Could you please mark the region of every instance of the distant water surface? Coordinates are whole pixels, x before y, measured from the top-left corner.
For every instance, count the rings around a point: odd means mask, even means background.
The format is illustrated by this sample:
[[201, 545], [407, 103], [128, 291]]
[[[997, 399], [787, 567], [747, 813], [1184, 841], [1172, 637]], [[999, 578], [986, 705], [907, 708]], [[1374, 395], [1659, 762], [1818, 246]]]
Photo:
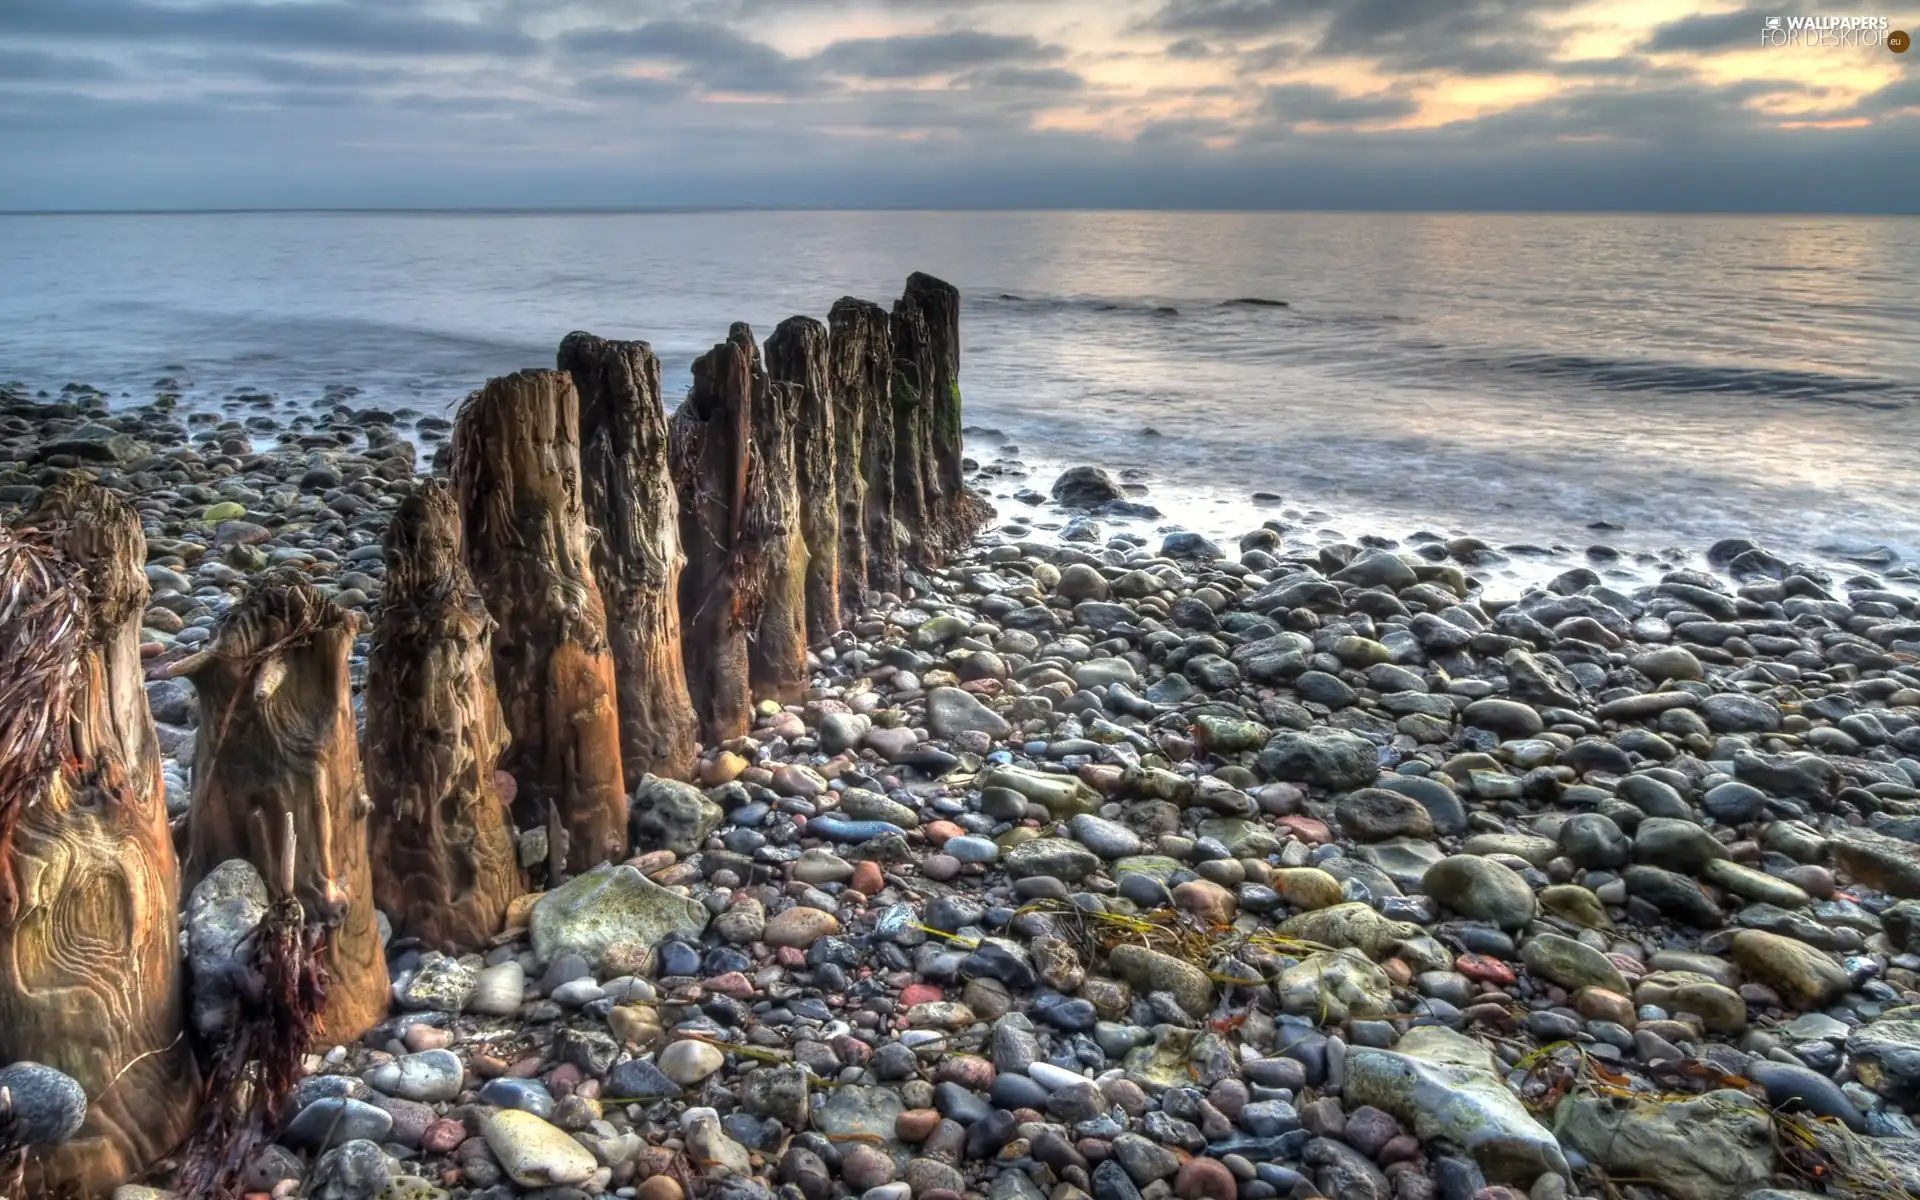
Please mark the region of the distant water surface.
[[743, 318], [763, 337], [788, 314], [819, 316], [846, 293], [890, 303], [912, 269], [942, 275], [963, 289], [963, 387], [973, 456], [1031, 468], [994, 486], [1002, 514], [1059, 521], [1009, 498], [1071, 460], [1132, 470], [1171, 522], [1219, 535], [1274, 517], [1345, 533], [1469, 532], [1488, 539], [1655, 549], [1744, 534], [1789, 554], [1828, 557], [1884, 545], [1909, 565], [1920, 559], [1920, 218], [1342, 214], [697, 212], [606, 214], [348, 213], [0, 216], [0, 377], [51, 390], [73, 379], [143, 403], [166, 376], [186, 385], [186, 407], [251, 416], [234, 393], [271, 392], [284, 418], [319, 408], [329, 389], [358, 388], [348, 404], [443, 414], [490, 374], [552, 363], [553, 347], [571, 329], [650, 340], [664, 360], [670, 399], [684, 392], [690, 362]]

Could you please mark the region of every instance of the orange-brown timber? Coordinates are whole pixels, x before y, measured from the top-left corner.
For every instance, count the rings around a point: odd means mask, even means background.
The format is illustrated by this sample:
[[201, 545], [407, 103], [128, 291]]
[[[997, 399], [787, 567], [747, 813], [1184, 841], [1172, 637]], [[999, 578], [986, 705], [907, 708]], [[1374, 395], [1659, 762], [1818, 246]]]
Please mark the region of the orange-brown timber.
[[[139, 652], [141, 617], [148, 593], [144, 539], [136, 515], [124, 503], [76, 472], [49, 486], [14, 537], [0, 530], [1, 598], [0, 640], [10, 651], [0, 678], [10, 775], [0, 806], [20, 805], [10, 819], [10, 844], [0, 843], [7, 883], [0, 914], [0, 1062], [33, 1060], [63, 1071], [79, 1083], [89, 1099], [85, 1123], [72, 1140], [28, 1160], [25, 1183], [31, 1194], [95, 1196], [142, 1174], [188, 1135], [199, 1102], [199, 1076], [184, 1030], [185, 1012], [178, 950], [179, 872], [168, 828], [158, 746], [146, 699]], [[25, 752], [12, 739], [24, 727], [15, 718], [38, 725], [35, 751]]]
[[366, 778], [373, 809], [370, 820], [375, 903], [391, 918], [396, 936], [416, 939], [451, 955], [483, 949], [502, 928], [508, 903], [525, 891], [506, 805], [495, 785], [495, 768], [508, 739], [493, 680], [492, 622], [461, 557], [459, 516], [451, 491], [442, 481], [428, 480], [398, 506], [385, 534], [386, 586], [368, 660], [366, 695]]
[[466, 564], [497, 625], [493, 641], [494, 675], [511, 739], [500, 765], [516, 781], [515, 812], [522, 825], [545, 823], [555, 813], [567, 839], [566, 868], [574, 874], [625, 856], [628, 840], [614, 672], [601, 596], [594, 580], [582, 497], [578, 403], [571, 379], [565, 372], [528, 370], [492, 380], [464, 401], [456, 417], [452, 449], [454, 487], [462, 519]]

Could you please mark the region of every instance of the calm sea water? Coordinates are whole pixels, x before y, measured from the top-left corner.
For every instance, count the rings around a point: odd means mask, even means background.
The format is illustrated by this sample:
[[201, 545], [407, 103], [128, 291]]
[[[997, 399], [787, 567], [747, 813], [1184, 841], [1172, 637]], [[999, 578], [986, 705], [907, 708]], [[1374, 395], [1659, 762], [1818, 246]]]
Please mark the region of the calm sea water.
[[[763, 336], [791, 313], [821, 315], [845, 293], [888, 302], [915, 268], [953, 280], [964, 292], [962, 377], [973, 455], [1027, 463], [1041, 491], [1066, 460], [1134, 469], [1168, 517], [1206, 532], [1235, 532], [1278, 514], [1347, 533], [1468, 532], [1491, 539], [1702, 550], [1714, 538], [1742, 533], [1788, 553], [1826, 556], [1886, 545], [1910, 565], [1920, 558], [1920, 218], [1332, 214], [719, 212], [607, 214], [239, 214], [0, 217], [0, 377], [49, 388], [77, 379], [142, 402], [167, 375], [188, 383], [188, 406], [218, 411], [236, 391], [273, 392], [290, 412], [314, 408], [330, 386], [358, 387], [354, 403], [443, 413], [490, 374], [550, 362], [570, 329], [649, 339], [665, 360], [670, 395], [685, 389], [689, 362], [743, 318]], [[1002, 513], [1032, 513], [1003, 497]]]

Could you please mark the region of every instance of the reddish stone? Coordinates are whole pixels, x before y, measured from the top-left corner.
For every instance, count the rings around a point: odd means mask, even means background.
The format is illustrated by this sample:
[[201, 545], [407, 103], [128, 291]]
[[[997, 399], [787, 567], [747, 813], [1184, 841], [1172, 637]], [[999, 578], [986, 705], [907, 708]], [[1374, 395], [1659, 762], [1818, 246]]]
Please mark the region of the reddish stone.
[[1472, 1005], [1462, 1011], [1462, 1016], [1471, 1024], [1482, 1024], [1494, 1026], [1503, 1029], [1511, 1029], [1514, 1023], [1513, 1016], [1505, 1005], [1482, 1003]]
[[896, 1007], [909, 1009], [918, 1004], [936, 1002], [944, 999], [944, 993], [938, 985], [918, 983], [909, 986], [902, 991]]
[[503, 804], [510, 805], [517, 795], [517, 782], [513, 776], [504, 770], [496, 770], [493, 775], [495, 788]]
[[850, 888], [870, 898], [883, 889], [885, 885], [882, 873], [877, 863], [864, 860], [857, 864], [849, 883]]
[[547, 1077], [547, 1089], [557, 1099], [571, 1094], [584, 1078], [584, 1074], [579, 1067], [571, 1063], [564, 1063], [554, 1068]]
[[742, 998], [754, 994], [754, 985], [742, 972], [734, 971], [714, 976], [704, 981], [702, 986], [711, 992], [715, 992], [738, 998]]
[[796, 947], [782, 946], [775, 950], [775, 961], [777, 965], [791, 970], [804, 968], [806, 964], [806, 952]]
[[1102, 795], [1111, 795], [1117, 791], [1123, 778], [1123, 769], [1114, 766], [1101, 764], [1085, 764], [1078, 769], [1077, 774], [1081, 781]]
[[952, 838], [964, 836], [965, 830], [955, 824], [945, 821], [933, 821], [922, 827], [924, 835], [929, 842], [937, 847], [943, 845]]
[[455, 1149], [468, 1136], [464, 1124], [458, 1121], [442, 1118], [431, 1123], [422, 1134], [421, 1144], [423, 1151], [432, 1154], [446, 1154]]
[[1177, 1173], [1174, 1191], [1181, 1200], [1236, 1200], [1238, 1185], [1231, 1171], [1219, 1161], [1211, 1158], [1195, 1157], [1183, 1164]]
[[939, 1123], [941, 1119], [937, 1110], [927, 1108], [904, 1110], [896, 1117], [895, 1134], [900, 1141], [916, 1144], [925, 1140]]
[[1471, 979], [1504, 987], [1515, 982], [1515, 976], [1510, 967], [1496, 959], [1474, 953], [1466, 953], [1457, 958], [1455, 968], [1461, 974]]
[[1396, 1163], [1409, 1162], [1417, 1158], [1421, 1153], [1421, 1144], [1418, 1139], [1408, 1134], [1399, 1134], [1388, 1141], [1378, 1154], [1377, 1161], [1385, 1167]]
[[1281, 817], [1277, 822], [1280, 827], [1287, 830], [1300, 840], [1312, 844], [1324, 844], [1332, 840], [1331, 832], [1325, 823], [1309, 816], [1295, 814]]
[[532, 1055], [514, 1061], [507, 1069], [506, 1074], [513, 1077], [524, 1078], [531, 1078], [539, 1074], [544, 1060], [538, 1055]]

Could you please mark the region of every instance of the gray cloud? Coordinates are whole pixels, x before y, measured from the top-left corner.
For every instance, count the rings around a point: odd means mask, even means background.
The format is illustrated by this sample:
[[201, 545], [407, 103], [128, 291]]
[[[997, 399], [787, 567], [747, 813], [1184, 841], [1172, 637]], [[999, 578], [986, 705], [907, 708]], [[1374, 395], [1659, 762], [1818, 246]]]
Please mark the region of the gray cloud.
[[1693, 15], [1659, 26], [1639, 47], [1644, 51], [1654, 53], [1685, 51], [1721, 51], [1756, 48], [1759, 44], [1765, 18], [1783, 16], [1793, 10], [1779, 4], [1764, 8], [1752, 7], [1727, 13]]
[[16, 49], [0, 46], [0, 83], [39, 82], [75, 82], [109, 80], [122, 77], [124, 73], [118, 66], [100, 59], [57, 54], [28, 49]]
[[570, 31], [558, 40], [562, 51], [581, 58], [646, 60], [671, 63], [682, 69], [682, 80], [716, 91], [772, 95], [797, 95], [819, 90], [824, 84], [810, 64], [790, 58], [774, 48], [713, 22], [663, 18], [632, 29], [587, 28]]
[[1050, 62], [1064, 55], [1063, 47], [1043, 44], [1031, 36], [998, 34], [971, 30], [961, 30], [926, 35], [865, 38], [837, 41], [823, 48], [813, 59], [821, 67], [839, 74], [878, 79], [904, 79], [953, 74], [974, 67], [1007, 62]]
[[1211, 57], [1215, 51], [1203, 40], [1196, 37], [1187, 37], [1170, 44], [1165, 51], [1168, 57], [1179, 59], [1197, 60]]
[[1330, 87], [1301, 83], [1275, 85], [1267, 89], [1261, 106], [1266, 113], [1285, 123], [1314, 122], [1328, 124], [1347, 124], [1391, 119], [1411, 115], [1418, 107], [1410, 97], [1380, 93], [1348, 98]]
[[1016, 91], [1068, 92], [1082, 90], [1088, 85], [1084, 77], [1069, 69], [1056, 67], [1025, 67], [1007, 66], [971, 73], [961, 78], [969, 87], [1001, 89]]
[[0, 7], [0, 35], [133, 43], [190, 42], [202, 45], [249, 45], [311, 50], [404, 55], [469, 55], [522, 56], [536, 52], [541, 44], [515, 26], [451, 20], [421, 12], [408, 0], [329, 0], [319, 3], [213, 3], [193, 7], [165, 6], [132, 0], [9, 0]]

